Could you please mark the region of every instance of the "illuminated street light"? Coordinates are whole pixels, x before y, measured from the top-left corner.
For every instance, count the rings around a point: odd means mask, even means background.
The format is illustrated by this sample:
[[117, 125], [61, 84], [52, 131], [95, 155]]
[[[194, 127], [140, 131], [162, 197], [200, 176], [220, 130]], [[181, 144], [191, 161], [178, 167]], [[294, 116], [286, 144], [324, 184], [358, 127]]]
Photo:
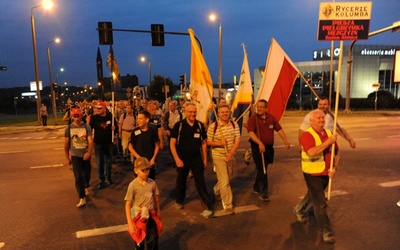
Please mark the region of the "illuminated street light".
[[219, 65], [218, 82], [218, 88], [219, 90], [218, 95], [219, 99], [222, 95], [222, 22], [215, 14], [211, 14], [209, 17], [210, 20], [214, 22], [215, 21], [219, 21]]
[[50, 49], [49, 44], [54, 42], [56, 43], [60, 43], [60, 39], [59, 38], [55, 38], [54, 40], [47, 42], [47, 55], [48, 63], [49, 75], [50, 83], [51, 97], [53, 113], [53, 116], [55, 119], [56, 126], [57, 125], [57, 121], [56, 106], [56, 93], [54, 87], [52, 76], [51, 57]]
[[147, 60], [147, 58], [143, 56], [140, 58], [140, 61], [144, 63], [145, 62], [147, 61], [148, 62], [149, 76], [149, 85], [150, 87], [152, 75], [151, 70], [151, 62]]
[[[354, 40], [351, 44], [349, 48], [347, 61], [348, 65], [347, 65], [346, 86], [346, 97], [345, 108], [344, 112], [346, 113], [350, 113], [350, 86], [351, 74], [352, 54], [353, 46], [357, 40]], [[369, 33], [368, 36], [369, 37], [388, 31], [392, 30], [392, 32], [396, 32], [400, 30], [400, 20], [395, 22], [392, 25]]]
[[39, 125], [41, 122], [41, 117], [40, 113], [41, 103], [40, 89], [39, 78], [38, 59], [37, 54], [36, 33], [35, 26], [33, 11], [33, 9], [41, 7], [43, 7], [47, 10], [52, 9], [53, 5], [52, 1], [43, 1], [41, 5], [35, 6], [31, 8], [31, 26], [32, 34], [33, 50], [34, 58], [35, 78], [36, 85], [37, 105], [37, 112]]

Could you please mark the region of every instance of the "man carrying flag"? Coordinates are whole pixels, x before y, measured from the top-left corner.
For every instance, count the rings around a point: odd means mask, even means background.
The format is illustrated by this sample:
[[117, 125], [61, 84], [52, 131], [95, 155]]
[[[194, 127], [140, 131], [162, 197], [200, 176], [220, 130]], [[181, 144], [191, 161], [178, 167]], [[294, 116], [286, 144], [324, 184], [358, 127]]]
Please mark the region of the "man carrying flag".
[[111, 70], [112, 78], [114, 84], [119, 84], [120, 82], [119, 78], [120, 74], [119, 68], [116, 60], [112, 46], [111, 44], [110, 46], [110, 50], [107, 59], [107, 67]]

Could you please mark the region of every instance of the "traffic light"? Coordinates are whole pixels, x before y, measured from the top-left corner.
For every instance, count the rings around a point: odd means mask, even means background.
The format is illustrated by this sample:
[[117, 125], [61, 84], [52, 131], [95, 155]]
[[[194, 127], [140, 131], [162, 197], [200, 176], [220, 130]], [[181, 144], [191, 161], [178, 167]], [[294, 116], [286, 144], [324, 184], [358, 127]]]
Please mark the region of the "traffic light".
[[180, 84], [185, 85], [186, 83], [186, 74], [184, 74], [180, 76]]
[[151, 24], [151, 36], [152, 46], [164, 46], [164, 26], [161, 24]]
[[113, 43], [113, 37], [112, 26], [112, 22], [98, 22], [99, 42], [100, 45], [112, 45]]
[[56, 91], [58, 87], [58, 83], [57, 82], [53, 82], [52, 84], [53, 88], [53, 91]]

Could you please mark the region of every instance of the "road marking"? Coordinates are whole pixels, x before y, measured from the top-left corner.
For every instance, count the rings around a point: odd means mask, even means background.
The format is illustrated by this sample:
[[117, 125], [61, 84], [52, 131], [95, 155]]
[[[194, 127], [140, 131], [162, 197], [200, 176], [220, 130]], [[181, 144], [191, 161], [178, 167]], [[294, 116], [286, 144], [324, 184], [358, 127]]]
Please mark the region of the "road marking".
[[[78, 231], [76, 233], [76, 238], [83, 238], [102, 235], [114, 233], [125, 232], [127, 231], [127, 224], [122, 224], [124, 225], [120, 225], [107, 227], [93, 229]], [[255, 205], [246, 205], [248, 206], [235, 207], [234, 209], [235, 213], [240, 213], [258, 210], [262, 208]], [[225, 216], [223, 209], [214, 213], [216, 217]]]
[[61, 167], [64, 165], [62, 164], [56, 164], [54, 165], [50, 165], [36, 166], [30, 167], [30, 169], [35, 169], [46, 168], [50, 168]]
[[5, 243], [4, 242], [0, 242], [0, 248], [4, 247], [5, 245]]
[[[235, 207], [234, 210], [236, 214], [239, 213], [241, 213], [253, 211], [261, 209], [261, 208], [255, 205], [246, 205], [248, 206]], [[216, 211], [214, 214], [215, 217], [226, 216], [228, 215], [226, 214], [225, 214], [224, 210], [218, 210], [220, 211]]]
[[360, 141], [371, 140], [371, 138], [358, 138], [355, 140]]
[[36, 137], [33, 139], [37, 140], [44, 139], [44, 137]]
[[396, 181], [388, 182], [380, 183], [379, 186], [384, 187], [391, 187], [400, 186], [400, 180]]
[[19, 137], [14, 137], [9, 139], [13, 140], [17, 140], [21, 138]]
[[123, 224], [125, 225], [120, 225], [107, 227], [92, 229], [88, 230], [78, 231], [76, 233], [76, 238], [83, 238], [101, 235], [115, 233], [122, 232], [126, 232], [127, 230], [127, 224]]
[[24, 151], [10, 151], [0, 152], [0, 154], [6, 154], [19, 153], [23, 153], [30, 152], [30, 150], [26, 150]]
[[25, 140], [33, 138], [31, 137], [24, 137], [22, 138], [21, 139]]
[[400, 135], [393, 135], [391, 136], [386, 136], [390, 138], [395, 138], [400, 137]]

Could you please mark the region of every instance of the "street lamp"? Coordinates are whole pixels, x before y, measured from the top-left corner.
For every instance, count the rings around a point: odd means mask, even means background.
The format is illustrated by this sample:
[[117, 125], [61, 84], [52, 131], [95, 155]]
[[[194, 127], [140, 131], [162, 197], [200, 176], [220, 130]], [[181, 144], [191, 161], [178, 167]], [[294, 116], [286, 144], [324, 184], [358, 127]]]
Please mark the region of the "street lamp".
[[49, 44], [54, 42], [59, 44], [60, 40], [59, 38], [54, 39], [54, 40], [47, 42], [47, 56], [49, 73], [50, 87], [51, 93], [52, 107], [53, 111], [53, 115], [55, 119], [55, 124], [57, 125], [56, 105], [55, 98], [56, 100], [56, 96], [53, 82], [52, 77], [51, 58], [51, 56]]
[[[149, 77], [149, 87], [151, 83], [152, 74], [151, 71], [151, 63], [152, 62], [148, 61]], [[145, 62], [147, 61], [147, 58], [143, 56], [140, 58], [140, 61], [144, 63]]]
[[[350, 113], [350, 88], [351, 72], [352, 56], [352, 52], [354, 45], [357, 40], [353, 40], [349, 48], [348, 54], [347, 65], [346, 86], [346, 97], [345, 108], [344, 112], [346, 113]], [[387, 31], [392, 30], [392, 32], [395, 32], [399, 31], [400, 27], [400, 20], [395, 22], [390, 26], [386, 27], [379, 30], [368, 33], [368, 37], [370, 37]]]
[[211, 14], [208, 18], [212, 21], [219, 21], [219, 65], [218, 82], [218, 86], [219, 90], [218, 97], [220, 98], [222, 95], [222, 22], [215, 14]]
[[40, 7], [44, 7], [46, 10], [50, 9], [54, 6], [53, 5], [52, 1], [43, 1], [40, 5], [32, 7], [31, 10], [31, 28], [32, 34], [33, 50], [34, 58], [35, 78], [36, 84], [37, 104], [37, 116], [39, 124], [41, 123], [41, 117], [40, 113], [41, 103], [40, 89], [39, 80], [39, 74], [38, 63], [37, 52], [36, 35], [35, 24], [34, 20], [33, 9]]

